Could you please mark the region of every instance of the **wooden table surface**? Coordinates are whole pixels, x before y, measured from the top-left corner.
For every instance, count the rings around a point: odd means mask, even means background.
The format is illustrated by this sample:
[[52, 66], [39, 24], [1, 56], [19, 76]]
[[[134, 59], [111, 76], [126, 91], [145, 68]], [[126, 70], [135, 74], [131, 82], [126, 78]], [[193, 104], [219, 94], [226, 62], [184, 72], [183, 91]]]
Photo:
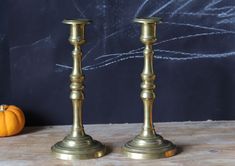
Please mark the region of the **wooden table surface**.
[[111, 148], [112, 152], [101, 158], [97, 159], [85, 160], [65, 161], [54, 158], [51, 154], [50, 147], [56, 142], [62, 139], [70, 130], [71, 126], [56, 126], [34, 127], [25, 128], [24, 132], [20, 135], [6, 138], [0, 138], [0, 166], [19, 166], [32, 165], [36, 166], [71, 165], [88, 166], [86, 165], [101, 166], [133, 166], [142, 165], [147, 166], [151, 165], [162, 166], [235, 166], [235, 121], [208, 121], [204, 122], [183, 122], [161, 123], [154, 124], [158, 133], [175, 143], [182, 151], [177, 155], [170, 158], [150, 160], [137, 160], [129, 159], [122, 155], [120, 147], [127, 141], [140, 132], [141, 124], [117, 124], [95, 125], [85, 125], [86, 133], [91, 135], [94, 138], [102, 142]]

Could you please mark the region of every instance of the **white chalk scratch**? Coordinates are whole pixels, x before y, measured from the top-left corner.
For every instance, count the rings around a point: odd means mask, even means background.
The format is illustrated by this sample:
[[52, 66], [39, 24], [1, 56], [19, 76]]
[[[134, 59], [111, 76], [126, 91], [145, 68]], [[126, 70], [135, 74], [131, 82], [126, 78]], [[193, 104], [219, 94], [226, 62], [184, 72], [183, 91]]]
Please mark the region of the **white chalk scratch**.
[[235, 8], [235, 6], [229, 6], [215, 7], [220, 5], [217, 5], [222, 2], [224, 1], [222, 0], [211, 0], [213, 1], [206, 6], [205, 7], [204, 9], [208, 11], [217, 11], [226, 10], [230, 12], [234, 10]]
[[19, 48], [25, 47], [29, 47], [34, 46], [38, 44], [43, 42], [50, 43], [50, 46], [51, 44], [54, 48], [54, 43], [52, 41], [51, 35], [50, 35], [46, 37], [38, 40], [30, 44], [20, 45], [15, 46], [10, 48], [10, 51], [12, 51]]
[[95, 45], [89, 50], [88, 51], [83, 57], [83, 61], [97, 46], [101, 43], [99, 42], [104, 42], [109, 38], [115, 35], [116, 35], [121, 32], [125, 30], [127, 28], [123, 28], [123, 29], [116, 31], [106, 36], [104, 36], [106, 37], [102, 39], [97, 41]]
[[116, 35], [121, 32], [125, 30], [127, 28], [123, 28], [123, 29], [118, 30], [110, 34], [105, 36], [105, 39], [107, 39], [115, 35]]
[[82, 57], [82, 61], [84, 61], [87, 56], [94, 50], [99, 43], [98, 40], [95, 45], [87, 51], [87, 53]]
[[[192, 38], [196, 37], [205, 36], [217, 35], [226, 34], [230, 34], [233, 32], [212, 32], [210, 33], [202, 33], [190, 35], [188, 35], [177, 37], [172, 38], [164, 40], [160, 42], [155, 43], [154, 45], [159, 45], [163, 43], [166, 43], [172, 41], [184, 39], [188, 38]], [[142, 50], [145, 48], [143, 47], [135, 49], [134, 49], [129, 52], [133, 52], [138, 51], [140, 50]]]
[[143, 9], [145, 5], [149, 0], [145, 0], [139, 7], [136, 12], [134, 16], [134, 18], [136, 18], [141, 10]]
[[235, 23], [235, 19], [233, 18], [234, 19], [230, 18], [232, 19], [225, 19], [221, 21], [218, 21], [217, 24], [234, 24]]
[[55, 65], [66, 69], [72, 69], [72, 67], [70, 66], [59, 64], [57, 64]]
[[130, 55], [138, 53], [142, 53], [140, 52], [128, 52], [126, 53], [116, 53], [110, 54], [102, 55], [96, 58], [95, 60], [97, 60], [108, 57], [113, 56], [115, 56], [116, 59], [117, 55], [120, 56], [126, 55]]
[[183, 4], [179, 6], [181, 7], [178, 7], [173, 13], [172, 11], [171, 18], [173, 16], [185, 7], [191, 3], [192, 3], [193, 0], [189, 0], [187, 1]]
[[223, 29], [211, 27], [199, 25], [191, 24], [187, 23], [183, 23], [171, 22], [162, 22], [162, 24], [167, 24], [176, 25], [187, 26], [197, 28], [210, 30], [214, 30], [218, 31], [225, 32], [235, 33], [234, 31], [231, 31]]
[[80, 10], [82, 9], [80, 9], [75, 1], [76, 0], [72, 0], [74, 6], [76, 10], [80, 13], [83, 18], [85, 18], [87, 17], [83, 14], [85, 13]]
[[175, 1], [176, 0], [171, 0], [169, 1], [161, 7], [160, 8], [156, 10], [147, 17], [151, 17], [155, 15], [167, 7]]
[[[215, 16], [219, 18], [221, 18], [231, 16], [235, 16], [234, 12], [233, 14], [225, 15], [222, 13], [216, 13], [218, 14], [214, 13], [210, 13], [196, 12], [195, 13], [189, 12], [178, 12], [173, 14], [175, 15], [173, 16], [177, 15], [181, 15], [194, 16]], [[174, 12], [161, 12], [158, 14], [165, 15], [172, 15], [173, 13]]]
[[113, 64], [123, 61], [130, 59], [139, 58], [144, 56], [128, 56], [130, 57], [126, 57], [122, 58], [112, 61], [102, 64], [98, 65], [92, 65], [84, 67], [83, 70], [92, 70], [105, 67], [110, 65]]

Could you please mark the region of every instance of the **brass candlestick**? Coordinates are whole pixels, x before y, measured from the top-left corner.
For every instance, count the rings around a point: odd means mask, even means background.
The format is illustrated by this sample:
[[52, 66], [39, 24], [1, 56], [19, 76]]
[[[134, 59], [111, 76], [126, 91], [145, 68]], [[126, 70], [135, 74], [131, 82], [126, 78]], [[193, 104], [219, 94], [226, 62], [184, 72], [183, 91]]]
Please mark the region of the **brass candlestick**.
[[83, 90], [84, 88], [83, 84], [84, 80], [84, 75], [82, 74], [81, 61], [82, 54], [80, 46], [85, 42], [84, 37], [84, 29], [85, 25], [91, 21], [84, 19], [77, 20], [65, 20], [62, 22], [71, 26], [71, 32], [69, 39], [70, 43], [75, 47], [72, 53], [73, 57], [73, 70], [70, 76], [71, 82], [70, 89], [71, 87], [71, 93], [70, 97], [72, 101], [73, 109], [73, 124], [71, 133], [67, 136], [61, 141], [55, 144], [51, 149], [53, 153], [58, 158], [66, 160], [77, 159], [84, 159], [97, 158], [105, 155], [106, 151], [106, 147], [98, 141], [94, 140], [90, 136], [85, 134], [82, 121], [82, 107], [84, 96]]
[[141, 89], [142, 88], [141, 96], [144, 106], [144, 124], [141, 133], [132, 140], [128, 142], [123, 146], [123, 150], [124, 154], [131, 158], [136, 159], [153, 159], [157, 158], [170, 157], [176, 154], [176, 146], [172, 143], [170, 141], [164, 140], [162, 136], [158, 135], [155, 131], [152, 120], [152, 110], [153, 104], [155, 97], [154, 88], [155, 90], [155, 83], [154, 85], [155, 75], [153, 69], [153, 57], [154, 53], [152, 47], [153, 44], [156, 40], [156, 25], [160, 19], [156, 18], [148, 18], [138, 19], [138, 18], [133, 21], [143, 24], [142, 25], [141, 35], [140, 39], [145, 46], [144, 53], [144, 68], [141, 75], [142, 79]]

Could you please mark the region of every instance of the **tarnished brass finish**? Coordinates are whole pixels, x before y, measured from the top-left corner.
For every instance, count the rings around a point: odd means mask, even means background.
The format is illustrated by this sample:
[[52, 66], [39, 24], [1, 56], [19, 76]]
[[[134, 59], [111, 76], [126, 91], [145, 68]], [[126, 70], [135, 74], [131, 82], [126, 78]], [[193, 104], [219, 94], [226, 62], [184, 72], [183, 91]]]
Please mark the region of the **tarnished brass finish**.
[[155, 83], [154, 85], [155, 75], [153, 69], [153, 57], [154, 53], [152, 47], [153, 44], [156, 40], [156, 26], [159, 20], [158, 18], [148, 18], [138, 19], [137, 17], [134, 21], [142, 24], [141, 35], [140, 39], [145, 46], [144, 53], [144, 67], [141, 75], [142, 79], [141, 89], [142, 87], [141, 97], [144, 107], [144, 124], [141, 133], [132, 140], [126, 143], [123, 147], [123, 151], [126, 156], [135, 159], [153, 159], [157, 158], [170, 157], [176, 154], [176, 146], [172, 143], [170, 141], [164, 140], [162, 136], [156, 134], [153, 124], [152, 119], [152, 112], [153, 104], [155, 97], [154, 88], [155, 90]]
[[70, 89], [71, 87], [71, 93], [70, 97], [72, 101], [73, 109], [73, 124], [71, 133], [67, 136], [61, 141], [55, 144], [51, 149], [53, 153], [57, 158], [66, 160], [77, 159], [86, 159], [102, 157], [106, 152], [106, 147], [101, 143], [97, 141], [92, 139], [89, 135], [85, 134], [82, 121], [82, 107], [84, 96], [83, 90], [84, 88], [83, 84], [84, 80], [84, 76], [82, 73], [81, 60], [82, 54], [80, 46], [82, 44], [85, 42], [84, 37], [84, 29], [85, 25], [91, 21], [84, 19], [77, 20], [65, 20], [62, 22], [71, 26], [71, 32], [69, 39], [70, 43], [75, 47], [72, 53], [73, 57], [73, 70], [70, 76], [71, 82]]

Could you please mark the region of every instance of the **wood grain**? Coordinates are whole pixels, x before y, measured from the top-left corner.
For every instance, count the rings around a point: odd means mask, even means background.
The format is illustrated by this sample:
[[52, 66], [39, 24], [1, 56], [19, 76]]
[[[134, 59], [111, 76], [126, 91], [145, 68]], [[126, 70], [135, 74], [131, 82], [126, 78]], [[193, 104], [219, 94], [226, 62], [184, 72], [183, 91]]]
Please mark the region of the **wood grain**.
[[153, 165], [162, 166], [235, 166], [235, 121], [207, 121], [205, 122], [184, 122], [162, 123], [154, 124], [158, 132], [167, 139], [169, 139], [177, 145], [181, 151], [179, 154], [173, 157], [164, 159], [148, 160], [135, 160], [129, 159], [122, 155], [120, 147], [127, 141], [140, 132], [141, 124], [118, 124], [96, 125], [85, 125], [86, 132], [96, 139], [106, 144], [113, 151], [104, 157], [97, 159], [87, 160], [65, 161], [56, 159], [51, 155], [50, 148], [54, 143], [62, 139], [70, 130], [70, 126], [57, 126], [35, 127], [27, 127], [22, 134], [14, 137], [0, 138], [0, 166], [26, 166], [30, 165], [39, 166], [49, 166], [53, 165], [57, 166], [62, 165], [77, 165], [86, 166], [90, 165], [97, 166], [133, 166], [140, 165], [149, 166]]

